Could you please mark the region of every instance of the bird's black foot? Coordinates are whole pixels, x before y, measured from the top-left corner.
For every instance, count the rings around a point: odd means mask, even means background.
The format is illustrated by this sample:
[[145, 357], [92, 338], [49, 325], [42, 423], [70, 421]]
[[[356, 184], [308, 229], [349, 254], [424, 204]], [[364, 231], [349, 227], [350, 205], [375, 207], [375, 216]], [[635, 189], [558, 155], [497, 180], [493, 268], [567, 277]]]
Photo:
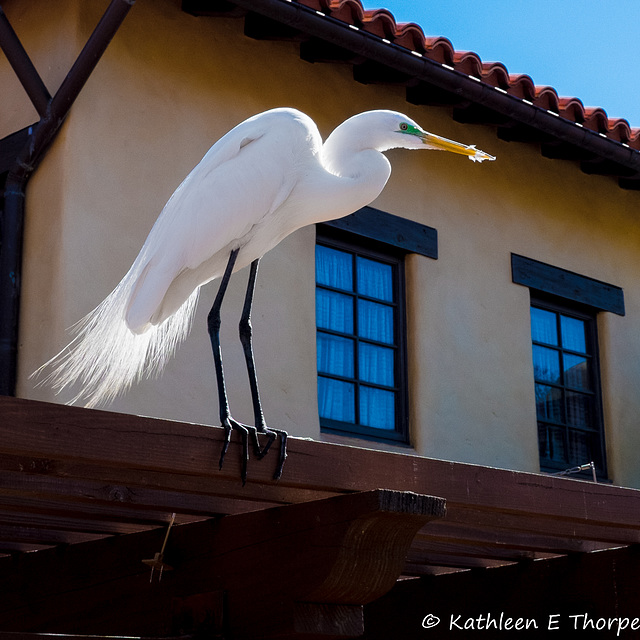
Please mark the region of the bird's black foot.
[[230, 443], [232, 430], [236, 430], [240, 433], [242, 441], [242, 450], [241, 473], [242, 485], [244, 486], [246, 482], [249, 453], [249, 449], [248, 440], [250, 429], [247, 425], [242, 424], [229, 417], [222, 420], [222, 425], [225, 430], [225, 439], [220, 458], [219, 465], [219, 469], [222, 469], [223, 463]]
[[[274, 475], [274, 479], [277, 480], [281, 477], [285, 460], [287, 456], [286, 450], [286, 446], [288, 434], [283, 430], [271, 429], [265, 426], [258, 428], [240, 423], [230, 417], [222, 420], [222, 425], [225, 430], [225, 440], [221, 454], [219, 464], [221, 470], [230, 442], [232, 430], [239, 431], [242, 441], [241, 479], [244, 487], [247, 477], [247, 471], [249, 455], [249, 437], [251, 437], [254, 453], [257, 459], [261, 460], [268, 452], [275, 439], [279, 434], [281, 442], [279, 460], [278, 466]], [[267, 435], [268, 440], [264, 447], [260, 446], [258, 433]]]
[[[266, 455], [277, 436], [280, 436], [280, 444], [279, 461], [277, 469], [274, 475], [274, 479], [277, 480], [281, 477], [284, 465], [287, 455], [286, 447], [287, 443], [288, 433], [283, 430], [275, 429], [264, 426], [262, 429], [256, 429], [254, 448], [256, 457], [260, 460]], [[268, 436], [268, 440], [264, 448], [260, 449], [257, 433], [263, 433]]]

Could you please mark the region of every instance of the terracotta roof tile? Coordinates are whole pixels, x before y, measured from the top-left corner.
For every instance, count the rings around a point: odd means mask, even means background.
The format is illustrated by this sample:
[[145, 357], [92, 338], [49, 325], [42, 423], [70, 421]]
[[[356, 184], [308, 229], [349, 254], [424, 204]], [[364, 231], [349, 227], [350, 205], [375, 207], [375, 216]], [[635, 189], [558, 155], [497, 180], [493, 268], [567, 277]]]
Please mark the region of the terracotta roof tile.
[[599, 133], [607, 133], [608, 129], [608, 118], [606, 112], [601, 108], [585, 107], [584, 112], [585, 115], [583, 123], [585, 127]]
[[498, 62], [483, 62], [475, 52], [456, 51], [448, 38], [426, 36], [420, 26], [414, 23], [397, 23], [392, 13], [385, 9], [364, 9], [361, 0], [296, 0], [300, 3], [369, 32], [394, 44], [422, 54], [436, 62], [452, 67], [457, 71], [474, 77], [489, 85], [500, 88], [515, 96], [612, 139], [640, 150], [640, 128], [632, 129], [626, 120], [610, 118], [602, 108], [585, 107], [578, 97], [561, 97], [554, 88], [546, 86], [536, 86], [528, 75], [510, 74], [504, 65]]
[[492, 62], [488, 63], [482, 63], [482, 80], [487, 83], [505, 90], [509, 89], [509, 74], [507, 68], [502, 63], [496, 62]]
[[323, 3], [327, 5], [328, 13], [335, 18], [356, 26], [362, 25], [364, 18], [364, 9], [359, 0], [329, 0]]
[[535, 86], [532, 79], [527, 74], [509, 74], [509, 80], [508, 93], [525, 100], [532, 102], [535, 97]]
[[442, 64], [453, 65], [453, 59], [454, 49], [452, 44], [447, 38], [441, 37], [431, 37], [427, 36], [425, 39], [425, 51], [429, 57], [431, 59]]
[[393, 39], [394, 44], [401, 46], [420, 53], [427, 53], [427, 46], [425, 40], [425, 35], [420, 26], [413, 23], [398, 23], [396, 33]]
[[365, 10], [362, 27], [367, 31], [382, 38], [389, 39], [395, 38], [397, 29], [397, 25], [393, 15], [385, 9], [377, 10]]
[[583, 123], [585, 115], [584, 105], [580, 99], [573, 97], [559, 97], [559, 114], [563, 117], [569, 120], [572, 120], [578, 123]]
[[453, 56], [455, 70], [480, 79], [482, 75], [482, 62], [476, 53], [465, 51], [454, 51]]
[[535, 86], [534, 104], [544, 109], [551, 111], [555, 113], [559, 113], [559, 100], [558, 95], [552, 87], [544, 86]]

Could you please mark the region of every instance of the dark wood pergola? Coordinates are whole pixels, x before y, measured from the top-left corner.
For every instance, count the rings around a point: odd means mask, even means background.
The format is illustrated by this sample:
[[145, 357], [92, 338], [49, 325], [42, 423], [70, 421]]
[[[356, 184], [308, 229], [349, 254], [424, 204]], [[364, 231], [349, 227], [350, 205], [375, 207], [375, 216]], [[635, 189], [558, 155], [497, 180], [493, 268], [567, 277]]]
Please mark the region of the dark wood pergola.
[[219, 428], [0, 397], [0, 639], [35, 638], [42, 633], [159, 637], [198, 636], [233, 638], [423, 638], [430, 614], [442, 620], [428, 637], [449, 637], [451, 617], [460, 614], [457, 624], [486, 613], [528, 617], [543, 625], [550, 615], [564, 615], [564, 637], [571, 636], [568, 616], [586, 613], [594, 619], [640, 615], [638, 583], [640, 564], [640, 491], [615, 486], [376, 451], [292, 438], [283, 479], [272, 481], [277, 455], [250, 461], [248, 484], [241, 486], [238, 443], [233, 441], [222, 472], [216, 467], [224, 431]]

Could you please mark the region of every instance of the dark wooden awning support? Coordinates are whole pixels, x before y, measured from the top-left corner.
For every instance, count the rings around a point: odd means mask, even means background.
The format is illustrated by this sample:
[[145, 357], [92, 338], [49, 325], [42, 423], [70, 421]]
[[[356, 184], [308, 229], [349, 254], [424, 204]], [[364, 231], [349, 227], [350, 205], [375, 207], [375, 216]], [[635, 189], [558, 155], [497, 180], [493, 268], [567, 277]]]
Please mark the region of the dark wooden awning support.
[[38, 123], [28, 128], [28, 136], [23, 146], [13, 160], [4, 185], [4, 210], [0, 220], [0, 235], [4, 240], [0, 245], [0, 394], [15, 395], [22, 265], [22, 249], [25, 219], [25, 189], [30, 178], [39, 165], [59, 131], [77, 97], [136, 0], [111, 0], [104, 14], [57, 91], [52, 97], [0, 6], [0, 46], [41, 118]]
[[404, 568], [406, 554], [417, 531], [431, 520], [445, 515], [445, 500], [406, 492], [374, 490], [176, 526], [170, 533], [163, 560], [170, 568], [154, 579], [144, 561], [161, 548], [165, 531], [161, 529], [26, 555], [0, 574], [0, 630], [122, 635], [182, 635], [186, 633], [227, 633], [234, 638], [352, 638], [364, 634], [363, 605], [381, 596], [392, 588]]

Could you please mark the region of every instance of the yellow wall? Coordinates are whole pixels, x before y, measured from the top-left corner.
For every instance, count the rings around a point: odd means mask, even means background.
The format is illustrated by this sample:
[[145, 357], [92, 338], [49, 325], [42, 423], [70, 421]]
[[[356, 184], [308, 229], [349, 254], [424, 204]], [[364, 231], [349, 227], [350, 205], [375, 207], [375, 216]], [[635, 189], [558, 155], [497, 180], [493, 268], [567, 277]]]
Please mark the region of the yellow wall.
[[[216, 139], [245, 117], [274, 106], [294, 106], [313, 116], [324, 135], [351, 114], [377, 107], [402, 110], [433, 132], [477, 146], [499, 157], [495, 163], [473, 164], [460, 156], [398, 150], [388, 153], [394, 168], [390, 182], [373, 206], [438, 229], [439, 260], [410, 255], [407, 262], [411, 431], [416, 454], [531, 471], [539, 470], [531, 356], [528, 289], [511, 283], [510, 254], [514, 252], [617, 285], [624, 288], [627, 316], [600, 313], [599, 324], [610, 477], [617, 483], [640, 487], [640, 466], [633, 455], [640, 445], [640, 330], [640, 256], [639, 193], [622, 191], [612, 179], [583, 175], [574, 163], [544, 159], [533, 146], [501, 142], [490, 128], [455, 123], [446, 109], [418, 107], [405, 103], [403, 89], [354, 83], [349, 66], [304, 63], [298, 57], [296, 44], [254, 41], [242, 35], [242, 20], [191, 17], [179, 11], [179, 1], [137, 2], [84, 90], [50, 153], [29, 184], [19, 373], [21, 397], [54, 400], [48, 388], [35, 388], [26, 376], [68, 342], [64, 330], [99, 303], [125, 274], [168, 196]], [[291, 236], [263, 259], [254, 308], [255, 351], [267, 421], [298, 436], [332, 439], [319, 433], [316, 392], [313, 227]], [[217, 425], [215, 382], [204, 321], [217, 286], [206, 285], [192, 333], [160, 380], [144, 381], [112, 405], [115, 410]], [[90, 33], [106, 3], [67, 0], [61, 13], [51, 11], [40, 30], [26, 22], [29, 12], [37, 23], [47, 2], [7, 3], [4, 8], [51, 89], [55, 89], [73, 54]], [[245, 274], [234, 276], [223, 312], [223, 345], [232, 411], [239, 420], [252, 421], [246, 374], [236, 326], [244, 294]], [[2, 136], [36, 119], [25, 115], [28, 103], [14, 82], [9, 100], [0, 100]], [[74, 35], [64, 47], [42, 32]], [[357, 446], [377, 446], [369, 442], [333, 438]], [[0, 81], [12, 76], [0, 60]]]

